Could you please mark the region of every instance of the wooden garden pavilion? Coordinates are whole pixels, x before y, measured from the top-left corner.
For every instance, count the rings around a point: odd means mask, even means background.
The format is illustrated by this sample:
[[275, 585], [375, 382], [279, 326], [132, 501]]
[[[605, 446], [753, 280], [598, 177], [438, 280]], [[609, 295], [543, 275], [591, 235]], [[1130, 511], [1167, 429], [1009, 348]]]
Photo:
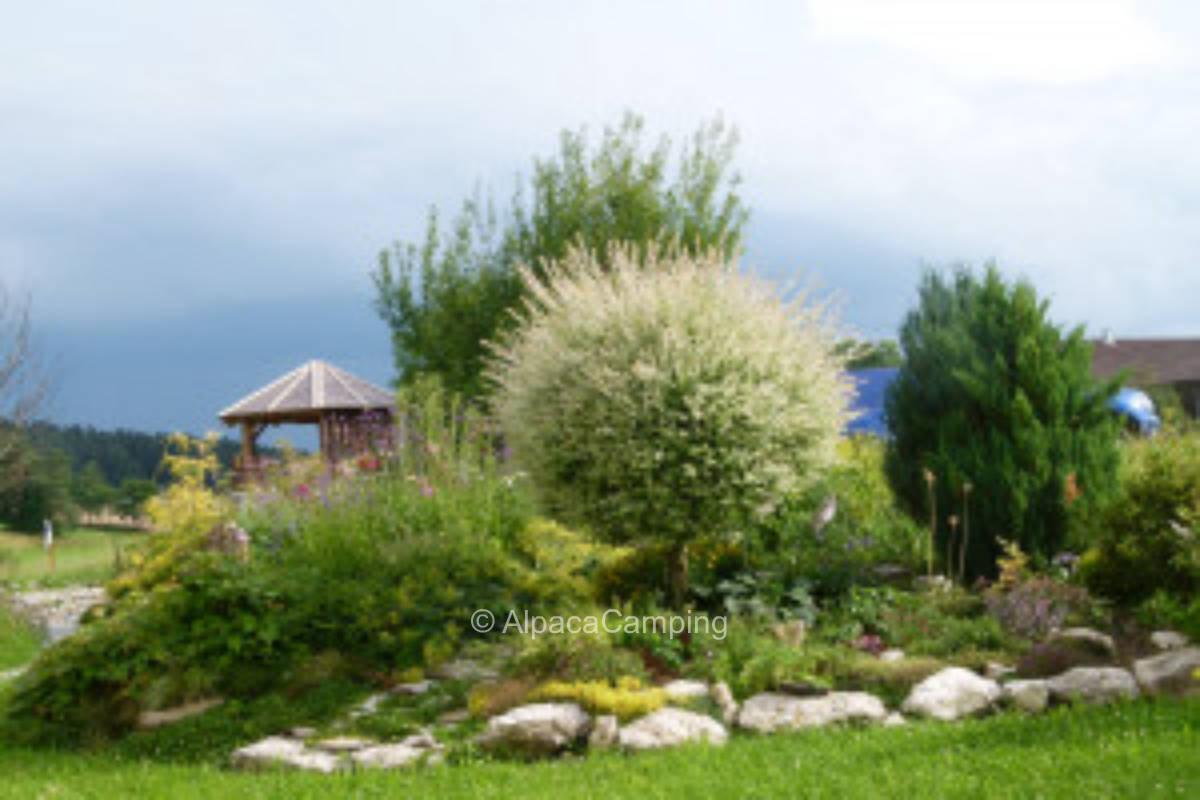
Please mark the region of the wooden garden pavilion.
[[312, 360], [246, 396], [221, 412], [218, 417], [227, 425], [241, 426], [241, 451], [235, 466], [242, 480], [260, 475], [263, 464], [256, 451], [257, 438], [269, 424], [315, 424], [319, 426], [321, 455], [329, 462], [360, 454], [371, 447], [391, 447], [393, 397], [392, 393], [323, 361]]

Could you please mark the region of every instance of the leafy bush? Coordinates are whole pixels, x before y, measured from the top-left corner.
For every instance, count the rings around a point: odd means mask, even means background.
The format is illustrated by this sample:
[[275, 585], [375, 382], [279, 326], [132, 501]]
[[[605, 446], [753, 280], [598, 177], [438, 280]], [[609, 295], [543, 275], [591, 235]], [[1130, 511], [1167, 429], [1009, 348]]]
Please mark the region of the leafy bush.
[[[1105, 499], [1115, 489], [1117, 426], [1104, 402], [1115, 386], [1098, 386], [1091, 375], [1091, 352], [1081, 327], [1065, 335], [1047, 319], [1048, 306], [1025, 281], [1010, 287], [990, 264], [981, 278], [962, 268], [950, 280], [932, 271], [921, 280], [919, 306], [906, 317], [900, 336], [906, 359], [884, 400], [890, 433], [886, 464], [890, 482], [910, 513], [925, 523], [936, 510], [936, 554], [943, 556], [952, 533], [949, 515], [961, 515], [964, 525], [950, 549], [952, 563], [967, 537], [965, 577], [994, 574], [998, 537], [1014, 538], [1026, 552], [1051, 558], [1066, 538], [1070, 506], [1089, 507]], [[947, 575], [957, 572], [957, 563], [945, 564]]]
[[[455, 460], [459, 466], [435, 473], [407, 473], [401, 461], [380, 470], [349, 475], [303, 495], [276, 496], [271, 502], [289, 505], [288, 511], [248, 513], [251, 541], [249, 557], [202, 548], [166, 550], [167, 566], [144, 560], [128, 577], [127, 591], [76, 635], [45, 651], [17, 684], [7, 714], [51, 735], [111, 737], [127, 730], [140, 711], [215, 693], [244, 698], [291, 682], [310, 683], [314, 654], [341, 654], [328, 677], [370, 678], [382, 682], [406, 668], [437, 664], [453, 655], [471, 636], [468, 622], [474, 609], [488, 608], [502, 620], [510, 609], [546, 610], [588, 602], [585, 554], [595, 546], [564, 547], [574, 535], [546, 523], [531, 525], [530, 502], [499, 470], [479, 468], [477, 451], [455, 455], [456, 441], [425, 442], [427, 449]], [[197, 536], [162, 537], [186, 545]], [[553, 570], [538, 570], [554, 550]]]
[[1053, 630], [1065, 626], [1070, 622], [1091, 622], [1095, 614], [1095, 604], [1085, 589], [1046, 577], [1034, 577], [1017, 582], [1007, 589], [1000, 583], [983, 593], [989, 611], [1007, 632], [1016, 636], [1034, 641], [1040, 641]]
[[595, 633], [565, 634], [522, 640], [521, 648], [513, 657], [506, 671], [509, 675], [566, 681], [603, 681], [614, 682], [623, 677], [632, 676], [645, 679], [646, 675], [642, 659], [635, 651], [617, 646], [615, 639], [617, 635], [601, 630]]
[[1082, 520], [1083, 535], [1093, 546], [1080, 558], [1079, 575], [1093, 593], [1133, 606], [1161, 589], [1185, 600], [1200, 592], [1200, 433], [1163, 433], [1150, 439], [1129, 441], [1123, 447], [1119, 495]]
[[1164, 590], [1159, 590], [1141, 603], [1136, 610], [1136, 620], [1147, 630], [1164, 629], [1174, 630], [1183, 633], [1193, 641], [1200, 641], [1200, 596], [1181, 597]]
[[[855, 436], [842, 439], [837, 446], [839, 459], [827, 478], [806, 494], [788, 501], [764, 528], [759, 540], [773, 562], [787, 574], [807, 580], [817, 595], [828, 598], [843, 594], [851, 585], [878, 583], [887, 570], [906, 575], [924, 568], [926, 532], [898, 507], [883, 468], [884, 444], [875, 437]], [[832, 498], [837, 508], [831, 521], [819, 528], [814, 522], [820, 507]]]
[[670, 605], [679, 608], [686, 597], [686, 547], [695, 537], [740, 531], [778, 505], [786, 496], [812, 485], [834, 461], [836, 437], [847, 416], [848, 389], [824, 307], [782, 303], [774, 292], [740, 274], [720, 255], [649, 257], [644, 266], [628, 250], [616, 250], [607, 271], [594, 256], [576, 251], [551, 270], [548, 285], [527, 274], [524, 323], [499, 347], [489, 373], [498, 389], [493, 401], [506, 436], [552, 514], [584, 526], [602, 538], [617, 543], [653, 541], [671, 548]]
[[713, 587], [698, 585], [693, 588], [693, 593], [714, 613], [737, 616], [759, 620], [800, 620], [809, 624], [815, 621], [818, 611], [806, 581], [801, 580], [785, 584], [776, 578], [774, 572], [743, 572], [719, 582]]
[[820, 639], [833, 642], [850, 642], [865, 636], [879, 636], [879, 647], [899, 647], [911, 654], [937, 657], [966, 656], [980, 652], [1011, 651], [1015, 645], [994, 619], [986, 614], [986, 608], [980, 597], [958, 589], [946, 592], [915, 594], [895, 590], [889, 587], [854, 587], [842, 600], [829, 609], [816, 633]]

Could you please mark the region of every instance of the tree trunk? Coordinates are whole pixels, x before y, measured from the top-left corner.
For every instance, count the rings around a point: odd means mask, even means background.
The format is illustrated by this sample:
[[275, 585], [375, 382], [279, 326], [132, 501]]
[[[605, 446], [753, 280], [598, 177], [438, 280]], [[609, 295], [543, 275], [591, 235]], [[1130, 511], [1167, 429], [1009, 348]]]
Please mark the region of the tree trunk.
[[686, 543], [677, 543], [672, 548], [669, 558], [668, 587], [668, 601], [671, 608], [677, 611], [683, 609], [687, 598], [688, 590], [688, 568], [687, 547]]

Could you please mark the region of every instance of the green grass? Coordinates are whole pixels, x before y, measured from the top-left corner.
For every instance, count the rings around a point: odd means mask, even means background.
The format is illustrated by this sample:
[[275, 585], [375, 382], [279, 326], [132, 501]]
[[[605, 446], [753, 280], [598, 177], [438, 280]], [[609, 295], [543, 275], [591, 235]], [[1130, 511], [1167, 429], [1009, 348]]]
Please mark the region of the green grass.
[[51, 572], [41, 536], [0, 530], [0, 583], [27, 584], [34, 581], [47, 586], [103, 582], [112, 576], [114, 561], [114, 548], [122, 548], [146, 534], [117, 529], [72, 528], [55, 535], [55, 570]]
[[109, 753], [76, 754], [0, 747], [0, 797], [94, 798], [129, 796], [188, 798], [235, 797], [239, 798], [406, 797], [662, 797], [934, 797], [943, 798], [1200, 796], [1200, 698], [1183, 701], [1130, 703], [1098, 708], [1063, 708], [1037, 718], [1012, 714], [955, 724], [921, 723], [899, 728], [830, 729], [769, 737], [738, 736], [723, 748], [690, 747], [631, 756], [608, 752], [583, 759], [532, 764], [485, 762], [400, 773], [360, 773], [331, 776], [278, 772], [238, 774], [214, 765], [161, 764]]
[[14, 616], [0, 598], [0, 672], [20, 666], [30, 662], [42, 643], [38, 634], [22, 621]]

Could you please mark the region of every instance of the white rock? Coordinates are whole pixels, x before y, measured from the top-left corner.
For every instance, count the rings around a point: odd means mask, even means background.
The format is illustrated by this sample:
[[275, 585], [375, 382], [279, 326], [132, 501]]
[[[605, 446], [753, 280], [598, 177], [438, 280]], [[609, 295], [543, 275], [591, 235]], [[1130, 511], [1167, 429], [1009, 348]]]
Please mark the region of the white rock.
[[1092, 703], [1102, 703], [1121, 698], [1136, 698], [1139, 694], [1138, 686], [1133, 676], [1127, 670], [1116, 667], [1077, 667], [1045, 681], [1053, 700], [1079, 700]]
[[1031, 680], [1016, 680], [1005, 683], [1001, 686], [1002, 697], [1005, 701], [1027, 712], [1038, 713], [1045, 710], [1049, 702], [1050, 692], [1045, 680], [1035, 679]]
[[669, 682], [661, 687], [666, 693], [669, 701], [676, 702], [686, 702], [696, 698], [709, 696], [709, 687], [704, 681], [677, 679]]
[[907, 721], [901, 713], [897, 712], [890, 712], [884, 719], [882, 723], [884, 727], [896, 727], [906, 725]]
[[428, 749], [437, 748], [441, 746], [428, 730], [422, 730], [421, 732], [408, 736], [399, 743], [409, 747], [420, 749]]
[[369, 696], [349, 712], [348, 716], [353, 719], [376, 714], [381, 703], [389, 697], [386, 693], [376, 693]]
[[276, 766], [284, 766], [304, 770], [326, 773], [331, 773], [340, 769], [342, 765], [338, 757], [328, 753], [309, 750], [300, 742], [282, 737], [270, 737], [239, 749], [232, 754], [232, 763], [234, 767], [244, 769], [260, 769]]
[[1188, 646], [1189, 642], [1188, 638], [1182, 634], [1174, 631], [1164, 630], [1151, 633], [1150, 638], [1153, 645], [1160, 650], [1166, 650], [1181, 649]]
[[355, 765], [366, 768], [391, 769], [407, 767], [419, 761], [422, 757], [431, 752], [429, 749], [412, 747], [401, 743], [396, 744], [378, 745], [358, 750], [350, 755]]
[[611, 714], [597, 716], [594, 721], [593, 727], [589, 736], [589, 749], [609, 749], [617, 743], [619, 727], [617, 717]]
[[1200, 647], [1189, 647], [1169, 650], [1158, 655], [1138, 660], [1134, 664], [1134, 673], [1138, 682], [1144, 691], [1148, 694], [1181, 693], [1200, 686], [1200, 681], [1194, 676], [1200, 668]]
[[357, 751], [378, 744], [374, 741], [353, 737], [340, 736], [326, 739], [316, 742], [314, 747], [320, 750], [333, 753], [340, 753]]
[[1108, 635], [1090, 628], [1082, 627], [1074, 627], [1052, 632], [1049, 638], [1050, 641], [1059, 641], [1078, 645], [1099, 655], [1110, 658], [1115, 656], [1116, 651], [1113, 639]]
[[427, 693], [435, 684], [435, 681], [428, 679], [418, 681], [399, 684], [391, 688], [390, 693], [400, 695], [419, 695]]
[[499, 716], [491, 718], [477, 741], [485, 749], [511, 749], [531, 754], [549, 754], [558, 752], [574, 741], [586, 735], [590, 729], [591, 718], [575, 703], [536, 703], [516, 707]]
[[289, 733], [291, 737], [300, 740], [308, 739], [314, 737], [317, 733], [316, 728], [305, 726], [292, 727]]
[[903, 660], [906, 656], [905, 652], [903, 650], [895, 648], [891, 648], [886, 650], [885, 650], [879, 654], [879, 660], [886, 662], [894, 662]]
[[138, 727], [142, 729], [152, 729], [172, 724], [187, 718], [201, 714], [223, 703], [225, 698], [216, 697], [204, 699], [169, 709], [143, 712], [139, 715]]
[[737, 718], [738, 727], [763, 733], [769, 733], [781, 729], [797, 729], [822, 726], [832, 723], [859, 720], [879, 722], [886, 718], [887, 711], [881, 700], [865, 692], [831, 692], [825, 695], [816, 697], [801, 697], [772, 693], [761, 693], [747, 699], [742, 705]]
[[995, 681], [980, 676], [969, 670], [959, 667], [947, 667], [917, 684], [901, 706], [901, 710], [907, 714], [947, 721], [986, 711], [1000, 697], [1000, 688]]
[[633, 750], [643, 750], [674, 746], [687, 742], [704, 741], [716, 745], [723, 745], [729, 737], [724, 727], [709, 716], [682, 709], [668, 707], [660, 709], [620, 729], [617, 740], [622, 747]]
[[721, 681], [712, 685], [710, 692], [711, 698], [721, 711], [723, 719], [726, 725], [733, 724], [737, 717], [739, 707], [727, 683]]
[[441, 665], [433, 672], [436, 678], [448, 680], [493, 680], [499, 677], [498, 671], [471, 659], [458, 659]]
[[1017, 672], [1016, 667], [998, 662], [994, 661], [988, 661], [985, 666], [985, 677], [998, 681]]

